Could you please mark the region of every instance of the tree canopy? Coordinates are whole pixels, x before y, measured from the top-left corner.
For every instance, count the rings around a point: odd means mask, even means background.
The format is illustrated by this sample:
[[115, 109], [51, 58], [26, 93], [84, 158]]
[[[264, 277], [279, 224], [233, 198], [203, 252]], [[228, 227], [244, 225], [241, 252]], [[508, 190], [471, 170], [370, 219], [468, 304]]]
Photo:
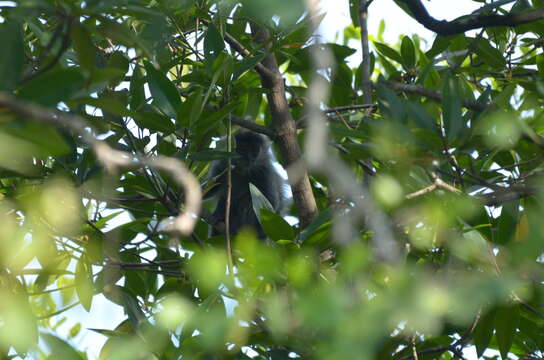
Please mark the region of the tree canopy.
[[[348, 0], [352, 22], [336, 43], [326, 43], [316, 31], [327, 10], [312, 0], [14, 0], [0, 3], [0, 192], [0, 358], [98, 359], [444, 359], [497, 358], [539, 359], [544, 357], [544, 194], [542, 185], [544, 165], [544, 0], [474, 0], [479, 9], [451, 21], [436, 19], [421, 0], [395, 0], [396, 6], [435, 34], [431, 39], [405, 33], [395, 44], [383, 41], [384, 26], [394, 26], [395, 20], [386, 18], [378, 33], [368, 33], [367, 20], [374, 16], [372, 0]], [[293, 201], [286, 218], [269, 210], [257, 190], [252, 201], [268, 240], [260, 242], [250, 228], [234, 236], [210, 236], [212, 201], [202, 200], [214, 184], [206, 175], [212, 161], [234, 157], [231, 140], [238, 128], [268, 135], [278, 161], [286, 170]], [[97, 330], [66, 316], [67, 310], [78, 306], [93, 314], [98, 295], [123, 308], [125, 320]], [[107, 338], [101, 350], [74, 342], [92, 331]], [[68, 320], [74, 324], [68, 333], [58, 330]]]

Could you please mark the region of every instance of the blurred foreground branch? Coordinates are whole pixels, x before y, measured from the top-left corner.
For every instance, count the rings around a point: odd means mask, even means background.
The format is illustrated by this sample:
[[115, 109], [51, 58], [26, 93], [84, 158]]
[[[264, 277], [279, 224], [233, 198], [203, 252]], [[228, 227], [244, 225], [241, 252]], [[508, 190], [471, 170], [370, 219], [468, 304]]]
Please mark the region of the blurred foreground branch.
[[176, 231], [183, 235], [187, 235], [191, 233], [197, 221], [201, 203], [201, 191], [199, 182], [183, 163], [173, 158], [158, 156], [151, 158], [143, 157], [113, 149], [105, 142], [97, 139], [91, 127], [81, 117], [20, 100], [5, 92], [0, 92], [0, 107], [8, 110], [17, 115], [47, 124], [66, 129], [80, 136], [85, 143], [92, 147], [97, 157], [108, 171], [114, 171], [118, 168], [137, 168], [145, 166], [170, 173], [175, 181], [185, 189], [185, 211], [181, 211], [179, 215], [163, 229], [169, 231]]

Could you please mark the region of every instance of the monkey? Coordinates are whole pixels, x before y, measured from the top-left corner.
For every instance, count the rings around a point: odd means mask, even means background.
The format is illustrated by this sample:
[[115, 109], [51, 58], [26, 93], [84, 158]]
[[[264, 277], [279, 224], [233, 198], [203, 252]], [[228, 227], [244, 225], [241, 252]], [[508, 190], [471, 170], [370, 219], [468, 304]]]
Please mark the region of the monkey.
[[[266, 235], [254, 210], [250, 188], [250, 183], [254, 185], [266, 198], [276, 213], [283, 214], [287, 204], [287, 198], [285, 192], [286, 183], [274, 166], [274, 157], [271, 150], [271, 142], [266, 136], [247, 130], [240, 130], [234, 135], [235, 143], [234, 152], [236, 156], [231, 161], [231, 193], [229, 221], [229, 235], [236, 235], [242, 227], [248, 226], [254, 229], [261, 240], [266, 239]], [[227, 175], [226, 171], [228, 163], [226, 159], [213, 161], [207, 179], [217, 179], [217, 185], [212, 192], [212, 196], [217, 196], [217, 204], [212, 215], [213, 221], [211, 235], [214, 236], [220, 234], [215, 224], [225, 224], [225, 214], [227, 199]]]

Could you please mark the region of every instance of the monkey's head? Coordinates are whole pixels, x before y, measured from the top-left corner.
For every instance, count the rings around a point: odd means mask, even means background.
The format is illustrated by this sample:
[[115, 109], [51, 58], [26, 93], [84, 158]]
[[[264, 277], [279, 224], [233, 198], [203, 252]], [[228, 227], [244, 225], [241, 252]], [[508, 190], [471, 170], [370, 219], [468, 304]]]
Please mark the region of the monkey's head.
[[241, 157], [241, 159], [251, 165], [268, 159], [268, 153], [270, 146], [270, 141], [263, 135], [246, 130], [241, 130], [235, 134], [236, 151]]

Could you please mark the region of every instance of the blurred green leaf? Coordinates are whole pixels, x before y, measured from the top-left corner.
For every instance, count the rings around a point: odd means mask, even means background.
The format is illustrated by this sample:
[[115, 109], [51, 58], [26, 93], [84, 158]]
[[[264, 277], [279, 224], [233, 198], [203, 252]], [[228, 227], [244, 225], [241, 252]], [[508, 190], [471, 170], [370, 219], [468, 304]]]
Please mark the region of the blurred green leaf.
[[442, 106], [443, 110], [443, 119], [447, 137], [451, 140], [456, 139], [462, 132], [466, 126], [463, 122], [461, 114], [461, 103], [459, 81], [453, 76], [447, 76], [444, 81]]
[[96, 62], [96, 50], [95, 48], [89, 32], [86, 27], [81, 24], [75, 24], [71, 30], [71, 37], [73, 42], [74, 50], [75, 50], [80, 64], [83, 69], [90, 72], [94, 69]]
[[[49, 71], [27, 82], [20, 88], [18, 93], [21, 98], [47, 106], [55, 106], [61, 101], [69, 99], [83, 88], [84, 78], [79, 68], [72, 67], [67, 69], [58, 69]], [[51, 84], [56, 84], [52, 88]]]
[[489, 345], [492, 337], [495, 326], [495, 311], [490, 311], [480, 318], [476, 327], [474, 330], [474, 344], [476, 348], [478, 358], [481, 357]]
[[508, 353], [513, 343], [519, 321], [519, 310], [518, 306], [509, 306], [507, 307], [502, 307], [497, 310], [495, 320], [495, 325], [496, 337], [502, 359], [507, 359]]
[[209, 71], [211, 71], [214, 62], [221, 52], [225, 47], [223, 37], [219, 31], [213, 23], [209, 23], [207, 30], [205, 34], [204, 43], [204, 61]]
[[87, 263], [86, 259], [79, 259], [76, 266], [75, 278], [76, 290], [79, 300], [86, 311], [90, 312], [92, 303], [93, 296], [92, 273], [91, 265]]
[[79, 354], [70, 344], [56, 336], [42, 332], [41, 337], [50, 349], [52, 357], [57, 359], [76, 360], [82, 360], [85, 358]]
[[18, 22], [11, 19], [0, 24], [0, 37], [3, 43], [4, 51], [0, 51], [0, 91], [10, 91], [16, 88], [22, 75], [24, 64], [25, 64], [24, 53], [23, 33], [21, 24]]

